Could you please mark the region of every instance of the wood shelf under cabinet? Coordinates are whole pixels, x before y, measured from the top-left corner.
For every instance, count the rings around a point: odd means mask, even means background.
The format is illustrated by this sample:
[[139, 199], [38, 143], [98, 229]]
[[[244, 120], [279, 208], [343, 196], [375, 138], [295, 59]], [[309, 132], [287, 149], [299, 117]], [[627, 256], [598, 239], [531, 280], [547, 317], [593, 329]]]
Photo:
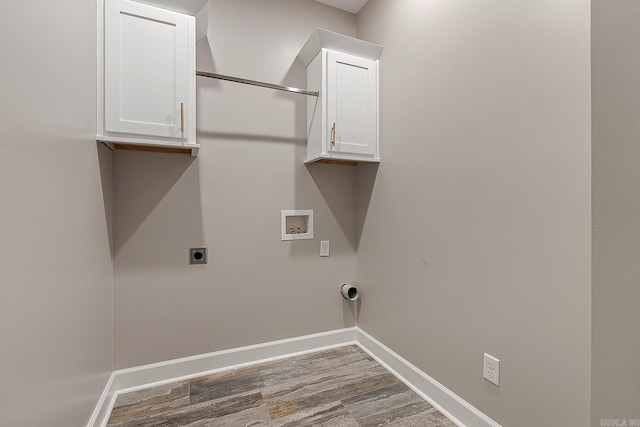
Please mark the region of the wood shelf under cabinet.
[[112, 150], [134, 151], [153, 152], [173, 154], [182, 154], [196, 157], [198, 153], [199, 147], [172, 146], [162, 145], [151, 145], [133, 144], [117, 142], [110, 142], [99, 140]]
[[372, 164], [379, 163], [381, 162], [378, 160], [369, 160], [365, 161], [353, 160], [349, 160], [333, 158], [316, 158], [305, 161], [305, 164], [319, 163], [328, 164], [333, 164], [353, 166]]

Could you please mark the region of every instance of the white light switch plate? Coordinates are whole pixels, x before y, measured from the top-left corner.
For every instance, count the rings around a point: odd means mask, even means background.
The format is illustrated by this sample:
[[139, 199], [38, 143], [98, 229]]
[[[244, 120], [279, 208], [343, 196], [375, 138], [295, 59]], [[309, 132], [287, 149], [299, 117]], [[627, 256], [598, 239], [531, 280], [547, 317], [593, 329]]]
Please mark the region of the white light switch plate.
[[330, 255], [330, 241], [321, 241], [320, 254], [321, 257], [329, 257]]

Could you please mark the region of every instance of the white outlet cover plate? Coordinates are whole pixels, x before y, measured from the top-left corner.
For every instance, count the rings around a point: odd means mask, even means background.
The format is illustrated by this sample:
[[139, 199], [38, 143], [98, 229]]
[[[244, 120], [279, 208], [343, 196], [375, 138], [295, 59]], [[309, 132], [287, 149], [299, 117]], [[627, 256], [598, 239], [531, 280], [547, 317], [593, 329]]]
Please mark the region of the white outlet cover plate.
[[498, 359], [484, 352], [483, 378], [499, 387], [500, 375], [499, 366], [500, 362]]

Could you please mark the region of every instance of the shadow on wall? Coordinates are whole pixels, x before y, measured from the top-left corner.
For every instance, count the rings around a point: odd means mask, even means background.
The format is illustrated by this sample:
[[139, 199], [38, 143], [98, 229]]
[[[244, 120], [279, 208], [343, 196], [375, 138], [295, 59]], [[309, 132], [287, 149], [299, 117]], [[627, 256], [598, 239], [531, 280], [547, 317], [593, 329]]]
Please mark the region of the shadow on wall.
[[211, 49], [211, 43], [208, 38], [205, 37], [196, 42], [196, 70], [201, 71], [213, 72], [215, 68], [213, 56]]
[[112, 172], [113, 168], [113, 154], [111, 149], [101, 142], [96, 142], [100, 174], [103, 197], [106, 222], [111, 257], [113, 257], [114, 251], [113, 222], [113, 176]]
[[305, 166], [308, 172], [327, 205], [340, 228], [347, 240], [352, 250], [356, 250], [355, 221], [355, 215], [357, 202], [356, 197], [356, 181], [355, 168], [351, 166], [320, 163], [312, 163]]
[[351, 327], [356, 326], [359, 320], [360, 314], [361, 304], [361, 300], [360, 299], [353, 301], [343, 300], [343, 321], [344, 327]]
[[[229, 141], [243, 141], [281, 143], [306, 144], [306, 101], [303, 95], [233, 82], [222, 81], [214, 78], [197, 77], [197, 118], [198, 126], [197, 139], [217, 139]], [[225, 123], [223, 117], [227, 117], [228, 111], [221, 115], [212, 110], [212, 104], [205, 103], [205, 97], [212, 96], [218, 101], [243, 88], [257, 91], [255, 97], [250, 100], [235, 99], [236, 104], [229, 109], [241, 108], [243, 102], [248, 102], [269, 107], [274, 98], [278, 100], [277, 104], [279, 109], [288, 103], [293, 103], [291, 110], [295, 112], [293, 129], [285, 127], [277, 134], [271, 133], [272, 127], [260, 121], [261, 117], [251, 115], [252, 112], [263, 116], [263, 111], [257, 110], [237, 109], [237, 115], [247, 114], [256, 121], [250, 121], [251, 125], [238, 127], [237, 123]], [[267, 82], [289, 87], [297, 87], [304, 88], [306, 84], [306, 70], [300, 60], [296, 58], [285, 75], [281, 82]], [[198, 44], [198, 62], [197, 69], [208, 72], [226, 74], [216, 69], [209, 45], [201, 40]], [[207, 130], [204, 125], [213, 117], [217, 119], [216, 130]], [[258, 129], [252, 133], [243, 131], [247, 129]], [[281, 116], [284, 124], [286, 116]], [[238, 75], [239, 78], [247, 78], [243, 75]], [[227, 86], [225, 90], [222, 85]]]
[[265, 135], [224, 132], [203, 132], [198, 132], [198, 136], [207, 139], [216, 139], [230, 141], [247, 142], [245, 141], [262, 142], [288, 143], [299, 144], [305, 144], [306, 140], [293, 137], [269, 136]]
[[[127, 256], [135, 257], [137, 267], [146, 267], [160, 263], [164, 265], [172, 260], [157, 257], [158, 248], [167, 247], [186, 247], [190, 244], [200, 244], [203, 238], [202, 209], [200, 190], [199, 165], [197, 158], [185, 155], [115, 150], [113, 154], [114, 207], [117, 219], [114, 225], [114, 258], [118, 255], [136, 233], [145, 233], [145, 246], [128, 248]], [[184, 263], [184, 257], [180, 256], [175, 262]], [[164, 209], [155, 209], [162, 203]]]
[[[307, 100], [308, 96], [299, 94], [293, 94], [286, 92], [278, 91], [277, 96], [282, 98], [293, 99], [295, 103], [294, 106], [295, 115], [294, 124], [294, 135], [299, 136], [304, 140], [306, 146], [307, 134], [307, 127], [306, 123], [307, 115]], [[306, 68], [300, 59], [296, 57], [290, 66], [285, 76], [281, 85], [289, 87], [303, 88], [307, 88], [306, 77]]]
[[[306, 166], [308, 171], [335, 218], [348, 240], [352, 249], [357, 251], [360, 241], [370, 202], [372, 195], [379, 164], [375, 163], [356, 166], [334, 165], [318, 163], [313, 163]], [[355, 200], [349, 200], [350, 193], [336, 190], [347, 185], [355, 185]], [[344, 176], [350, 172], [355, 176]]]
[[357, 167], [357, 200], [355, 224], [356, 228], [355, 233], [355, 245], [356, 251], [359, 247], [360, 241], [362, 234], [374, 188], [375, 182], [379, 167], [379, 163], [373, 163], [371, 164], [361, 165]]

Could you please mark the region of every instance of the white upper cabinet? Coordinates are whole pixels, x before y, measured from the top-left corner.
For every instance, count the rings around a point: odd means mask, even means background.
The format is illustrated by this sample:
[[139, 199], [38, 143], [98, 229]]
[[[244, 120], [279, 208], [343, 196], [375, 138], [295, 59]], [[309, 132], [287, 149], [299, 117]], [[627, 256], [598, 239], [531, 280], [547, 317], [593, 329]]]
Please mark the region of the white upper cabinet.
[[98, 139], [119, 148], [190, 153], [195, 156], [199, 147], [195, 138], [195, 18], [189, 15], [128, 0], [104, 0], [104, 19], [103, 62], [101, 84], [102, 96], [99, 102]]
[[358, 164], [368, 162], [379, 162], [378, 119], [378, 66], [382, 47], [377, 45], [317, 28], [298, 55], [307, 67], [307, 89], [319, 92], [319, 98], [309, 97], [307, 103], [307, 116], [308, 134], [306, 163], [318, 162]]

